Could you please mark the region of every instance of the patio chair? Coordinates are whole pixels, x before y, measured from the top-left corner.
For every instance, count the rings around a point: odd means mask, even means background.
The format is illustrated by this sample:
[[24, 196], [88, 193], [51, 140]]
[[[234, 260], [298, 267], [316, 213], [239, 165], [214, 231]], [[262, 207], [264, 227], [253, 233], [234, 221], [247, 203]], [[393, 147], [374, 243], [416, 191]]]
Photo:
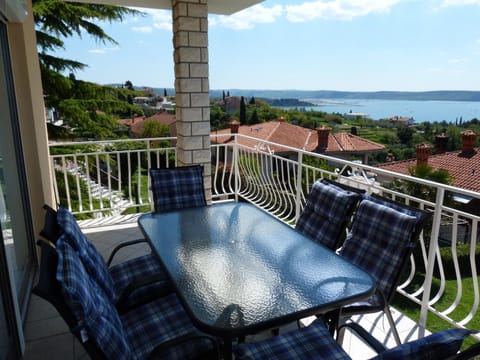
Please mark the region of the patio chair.
[[357, 189], [328, 180], [323, 179], [315, 182], [309, 194], [304, 208], [296, 224], [295, 228], [304, 235], [332, 250], [336, 250], [345, 237], [347, 226], [356, 207], [361, 198], [362, 190]]
[[219, 358], [219, 346], [216, 340], [195, 329], [174, 294], [144, 304], [126, 312], [119, 312], [103, 290], [87, 272], [78, 254], [65, 240], [65, 234], [58, 241], [56, 249], [47, 241], [39, 241], [41, 252], [39, 280], [32, 292], [49, 302], [55, 307], [66, 322], [70, 330], [83, 346], [91, 359], [129, 359], [166, 358], [170, 359]]
[[165, 212], [187, 208], [206, 206], [206, 202], [204, 190], [203, 169], [201, 165], [188, 166], [162, 169], [154, 168], [150, 168], [151, 184], [151, 189], [153, 197], [154, 209], [155, 212]]
[[[351, 358], [332, 336], [326, 326], [322, 323], [321, 319], [317, 319], [309, 326], [294, 330], [281, 335], [269, 338], [263, 341], [239, 344], [234, 347], [235, 359], [240, 360], [268, 359], [273, 360], [308, 359], [341, 360]], [[372, 360], [414, 359], [421, 360], [471, 359], [480, 353], [480, 345], [476, 344], [461, 353], [457, 353], [465, 338], [476, 331], [465, 329], [451, 329], [439, 332], [428, 336], [396, 347], [391, 349], [387, 349], [362, 328], [358, 325], [353, 330], [378, 354]]]
[[383, 311], [386, 315], [396, 342], [399, 346], [401, 341], [392, 316], [389, 306], [395, 294], [396, 288], [401, 278], [402, 272], [415, 246], [420, 234], [431, 214], [425, 211], [376, 196], [371, 196], [363, 200], [358, 207], [353, 221], [352, 228], [339, 252], [340, 255], [369, 273], [376, 280], [376, 291], [374, 295], [366, 300], [342, 308], [340, 317], [345, 318], [353, 315]]
[[156, 297], [160, 297], [173, 291], [159, 262], [153, 253], [137, 257], [112, 266], [110, 266], [114, 257], [121, 248], [147, 241], [143, 239], [123, 242], [114, 248], [106, 262], [92, 243], [81, 230], [72, 213], [60, 205], [57, 212], [45, 204], [46, 213], [45, 218], [45, 224], [40, 235], [55, 245], [60, 235], [64, 233], [68, 235], [68, 240], [73, 247], [80, 255], [90, 274], [99, 278], [102, 285], [113, 301], [120, 307], [128, 308], [151, 300]]

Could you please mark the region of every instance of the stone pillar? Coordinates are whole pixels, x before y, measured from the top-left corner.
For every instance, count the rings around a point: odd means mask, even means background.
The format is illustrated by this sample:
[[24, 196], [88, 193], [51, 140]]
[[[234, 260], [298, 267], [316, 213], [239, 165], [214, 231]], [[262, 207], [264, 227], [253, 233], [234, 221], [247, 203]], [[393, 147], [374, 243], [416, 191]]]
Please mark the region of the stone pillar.
[[211, 202], [211, 168], [210, 127], [209, 80], [208, 57], [208, 11], [207, 0], [172, 0], [173, 34], [175, 72], [176, 107], [177, 145], [177, 157], [179, 166], [198, 164], [204, 165], [204, 182], [207, 201]]

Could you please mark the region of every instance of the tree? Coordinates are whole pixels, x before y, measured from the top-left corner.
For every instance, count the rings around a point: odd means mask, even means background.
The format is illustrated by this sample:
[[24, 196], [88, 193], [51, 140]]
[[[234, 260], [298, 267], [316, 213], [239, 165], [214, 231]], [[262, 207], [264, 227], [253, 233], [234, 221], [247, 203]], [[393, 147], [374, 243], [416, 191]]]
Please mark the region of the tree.
[[413, 134], [415, 133], [415, 129], [412, 128], [407, 126], [400, 126], [397, 130], [397, 135], [400, 140], [401, 143], [405, 145], [410, 146], [412, 141]]
[[128, 79], [125, 83], [124, 88], [129, 89], [127, 90], [132, 90], [133, 92], [134, 88], [134, 87], [131, 81], [129, 80]]
[[245, 125], [246, 123], [246, 108], [245, 99], [242, 95], [240, 103], [240, 115], [239, 113], [240, 123], [241, 125]]
[[47, 102], [58, 101], [72, 85], [71, 80], [65, 77], [61, 77], [60, 73], [66, 71], [74, 72], [84, 68], [88, 65], [74, 60], [61, 58], [52, 55], [56, 50], [64, 48], [64, 38], [76, 35], [80, 37], [85, 33], [91, 36], [99, 43], [118, 43], [104, 31], [96, 22], [101, 21], [123, 21], [126, 15], [141, 14], [139, 11], [124, 7], [92, 4], [83, 4], [59, 0], [33, 0], [33, 15], [36, 28], [36, 33], [43, 87], [45, 95], [48, 95]]
[[170, 130], [168, 125], [159, 122], [154, 120], [146, 120], [143, 124], [143, 130], [141, 134], [141, 137], [145, 138], [166, 137], [170, 136]]

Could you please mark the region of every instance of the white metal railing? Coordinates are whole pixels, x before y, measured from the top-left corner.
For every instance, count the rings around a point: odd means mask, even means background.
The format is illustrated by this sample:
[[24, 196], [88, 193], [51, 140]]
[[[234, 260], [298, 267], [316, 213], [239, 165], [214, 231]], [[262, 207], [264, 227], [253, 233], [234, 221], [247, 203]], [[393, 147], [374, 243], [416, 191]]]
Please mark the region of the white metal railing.
[[[480, 200], [479, 193], [391, 172], [358, 163], [309, 152], [246, 136], [230, 135], [212, 135], [212, 201], [220, 201], [241, 199], [255, 204], [293, 226], [301, 211], [307, 195], [314, 181], [320, 178], [330, 178], [365, 190], [367, 194], [376, 193], [388, 196], [398, 201], [425, 209], [433, 213], [431, 226], [422, 233], [418, 247], [412, 257], [403, 282], [397, 291], [421, 306], [420, 325], [425, 327], [429, 311], [456, 326], [471, 326], [473, 320], [478, 314], [480, 296], [478, 282], [476, 250], [479, 239], [479, 216], [464, 211], [451, 200], [454, 195]], [[148, 139], [69, 143], [54, 143], [50, 145], [52, 166], [55, 172], [55, 193], [59, 202], [77, 214], [93, 214], [107, 216], [128, 211], [149, 211], [151, 204], [148, 169], [152, 167], [168, 167], [176, 165], [176, 151], [172, 143], [176, 138]], [[422, 187], [421, 193], [430, 195], [419, 197], [402, 190], [409, 183], [411, 188]]]

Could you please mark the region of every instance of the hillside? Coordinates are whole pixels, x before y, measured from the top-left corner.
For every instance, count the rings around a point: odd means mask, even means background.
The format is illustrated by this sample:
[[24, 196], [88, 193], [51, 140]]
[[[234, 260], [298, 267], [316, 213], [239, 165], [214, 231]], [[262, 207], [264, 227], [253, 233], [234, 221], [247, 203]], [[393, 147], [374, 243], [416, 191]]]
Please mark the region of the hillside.
[[[431, 91], [421, 91], [417, 92], [409, 91], [387, 91], [365, 92], [336, 91], [330, 90], [294, 90], [290, 89], [280, 90], [271, 90], [265, 89], [261, 90], [249, 89], [214, 89], [209, 91], [211, 97], [221, 98], [224, 91], [229, 93], [233, 96], [253, 97], [267, 99], [299, 99], [308, 101], [310, 99], [365, 99], [388, 100], [445, 101], [480, 101], [480, 91], [445, 90]], [[154, 90], [161, 97], [166, 89], [169, 95], [173, 95], [175, 91], [173, 88], [153, 88], [146, 86], [135, 86], [135, 89], [139, 90], [143, 88], [149, 88]], [[110, 86], [122, 86], [119, 84], [110, 84]]]

